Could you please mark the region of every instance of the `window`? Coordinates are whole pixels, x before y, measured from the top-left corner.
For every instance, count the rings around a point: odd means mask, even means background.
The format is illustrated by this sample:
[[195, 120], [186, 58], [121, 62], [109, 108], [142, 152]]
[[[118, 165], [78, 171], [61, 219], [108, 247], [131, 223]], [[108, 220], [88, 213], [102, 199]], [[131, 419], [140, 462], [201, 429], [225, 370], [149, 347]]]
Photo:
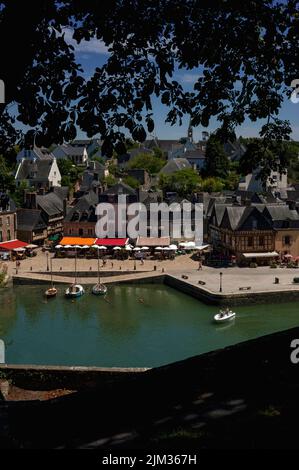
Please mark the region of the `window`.
[[283, 242], [285, 245], [290, 245], [291, 243], [291, 236], [285, 236]]
[[0, 226], [2, 226], [2, 218], [0, 218]]
[[253, 245], [253, 237], [248, 237], [247, 242], [248, 247], [252, 247]]
[[83, 230], [81, 227], [79, 230], [79, 236], [83, 236]]
[[8, 228], [7, 233], [7, 240], [11, 240], [11, 232]]
[[258, 220], [254, 219], [252, 221], [252, 227], [253, 229], [257, 229], [257, 221]]
[[0, 242], [4, 241], [3, 240], [2, 230], [1, 232], [0, 230]]
[[7, 226], [11, 225], [10, 224], [10, 217], [7, 217]]
[[264, 240], [265, 242], [264, 236], [260, 236], [259, 239], [259, 246], [264, 246]]

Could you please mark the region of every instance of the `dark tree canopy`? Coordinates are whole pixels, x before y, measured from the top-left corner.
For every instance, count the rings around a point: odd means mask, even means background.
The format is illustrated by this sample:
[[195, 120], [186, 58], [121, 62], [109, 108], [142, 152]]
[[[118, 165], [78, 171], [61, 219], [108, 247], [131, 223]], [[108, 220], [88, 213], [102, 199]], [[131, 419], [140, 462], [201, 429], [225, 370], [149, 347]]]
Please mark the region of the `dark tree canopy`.
[[[0, 77], [6, 85], [6, 105], [0, 105], [0, 153], [22, 138], [10, 113], [13, 106], [17, 106], [17, 120], [30, 127], [25, 137], [27, 144], [47, 145], [75, 139], [77, 126], [90, 137], [99, 133], [103, 140], [103, 150], [109, 157], [113, 151], [124, 152], [125, 132], [129, 132], [134, 140], [143, 141], [154, 129], [152, 110], [152, 97], [156, 95], [169, 108], [167, 120], [170, 124], [180, 123], [184, 114], [191, 115], [193, 126], [207, 126], [214, 115], [219, 121], [218, 137], [225, 139], [247, 118], [253, 121], [266, 117], [267, 123], [260, 132], [266, 144], [270, 139], [279, 140], [288, 138], [290, 131], [288, 123], [279, 121], [278, 115], [284, 96], [289, 95], [291, 81], [299, 77], [299, 14], [296, 1], [249, 0], [245, 2], [229, 0], [40, 0], [0, 0], [0, 23], [1, 63]], [[72, 47], [65, 42], [64, 28], [72, 29], [74, 39], [78, 42], [96, 37], [109, 46], [109, 55], [105, 64], [96, 68], [90, 79], [85, 79]], [[189, 69], [201, 66], [203, 70], [195, 84], [193, 92], [186, 92], [172, 76], [176, 66]], [[271, 159], [270, 166], [276, 165], [276, 160]]]
[[229, 160], [227, 155], [224, 150], [223, 146], [215, 135], [211, 135], [207, 143], [206, 152], [206, 156], [204, 172], [206, 176], [212, 176], [221, 178], [225, 178], [228, 176], [229, 166]]

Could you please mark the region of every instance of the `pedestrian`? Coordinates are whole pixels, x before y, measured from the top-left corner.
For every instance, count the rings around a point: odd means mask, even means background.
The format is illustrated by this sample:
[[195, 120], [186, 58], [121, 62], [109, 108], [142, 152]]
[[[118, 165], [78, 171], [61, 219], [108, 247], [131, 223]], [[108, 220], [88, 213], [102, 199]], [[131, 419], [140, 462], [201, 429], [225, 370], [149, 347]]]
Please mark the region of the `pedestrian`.
[[202, 271], [202, 262], [200, 259], [198, 267], [199, 272], [201, 269]]

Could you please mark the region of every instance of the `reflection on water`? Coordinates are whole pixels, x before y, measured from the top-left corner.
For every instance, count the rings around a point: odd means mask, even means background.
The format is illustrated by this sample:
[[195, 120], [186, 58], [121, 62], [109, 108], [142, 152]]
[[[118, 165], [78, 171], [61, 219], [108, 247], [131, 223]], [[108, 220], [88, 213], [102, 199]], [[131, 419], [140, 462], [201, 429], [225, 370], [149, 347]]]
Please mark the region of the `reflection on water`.
[[62, 287], [57, 298], [46, 300], [43, 296], [44, 287], [40, 286], [21, 286], [0, 290], [0, 336], [7, 342], [6, 361], [12, 363], [113, 366], [117, 367], [134, 366], [155, 366], [178, 360], [269, 333], [299, 325], [298, 303], [237, 307], [237, 318], [228, 324], [218, 325], [213, 322], [213, 316], [218, 311], [216, 307], [206, 305], [180, 292], [162, 285], [141, 285], [137, 286], [117, 285], [110, 286], [107, 297], [99, 297], [91, 295], [89, 287], [83, 297], [73, 300], [64, 298]]

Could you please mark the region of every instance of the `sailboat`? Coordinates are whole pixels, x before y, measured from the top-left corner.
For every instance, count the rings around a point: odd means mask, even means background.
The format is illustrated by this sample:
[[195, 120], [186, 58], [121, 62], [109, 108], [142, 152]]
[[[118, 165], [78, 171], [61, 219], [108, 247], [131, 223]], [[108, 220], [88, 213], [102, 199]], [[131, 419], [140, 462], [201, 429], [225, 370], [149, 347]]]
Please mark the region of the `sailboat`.
[[98, 283], [92, 287], [92, 293], [95, 295], [105, 295], [107, 292], [107, 288], [105, 284], [101, 284], [100, 279], [100, 264], [99, 253], [99, 249], [97, 246], [98, 256]]
[[58, 291], [54, 286], [53, 281], [52, 263], [52, 258], [50, 258], [50, 262], [51, 276], [51, 287], [49, 288], [45, 291], [45, 295], [47, 298], [51, 298], [56, 296]]
[[77, 247], [75, 247], [75, 278], [74, 283], [69, 286], [65, 291], [65, 296], [69, 298], [74, 298], [82, 296], [85, 292], [83, 287], [79, 284], [77, 284]]

